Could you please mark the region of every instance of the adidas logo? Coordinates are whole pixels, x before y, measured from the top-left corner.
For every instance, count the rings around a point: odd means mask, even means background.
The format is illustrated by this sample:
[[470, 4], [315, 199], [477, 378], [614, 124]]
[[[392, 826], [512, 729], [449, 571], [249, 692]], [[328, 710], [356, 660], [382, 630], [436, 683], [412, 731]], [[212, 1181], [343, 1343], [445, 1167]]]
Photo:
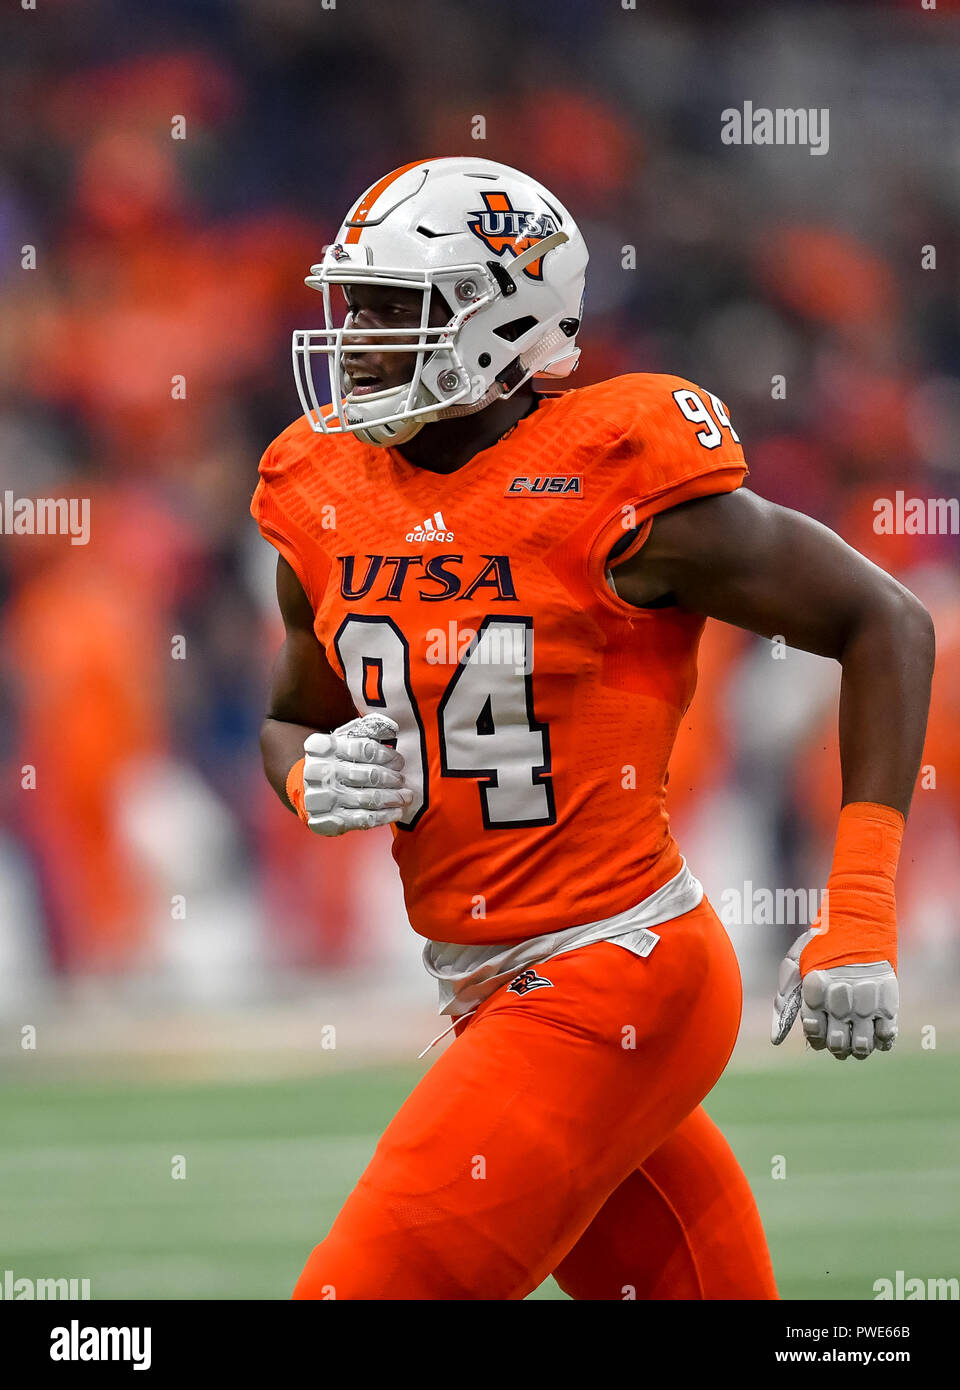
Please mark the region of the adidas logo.
[[422, 543], [437, 541], [442, 542], [452, 542], [455, 534], [447, 528], [441, 513], [437, 511], [434, 515], [417, 524], [411, 532], [404, 537], [407, 542]]

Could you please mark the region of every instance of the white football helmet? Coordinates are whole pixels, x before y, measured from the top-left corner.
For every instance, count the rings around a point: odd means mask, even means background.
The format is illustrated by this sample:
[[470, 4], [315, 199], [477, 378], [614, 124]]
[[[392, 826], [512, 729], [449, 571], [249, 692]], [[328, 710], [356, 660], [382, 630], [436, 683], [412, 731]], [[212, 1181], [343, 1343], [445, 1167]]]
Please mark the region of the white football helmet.
[[[372, 445], [398, 445], [412, 438], [425, 423], [471, 413], [513, 393], [534, 374], [562, 377], [574, 370], [580, 353], [575, 341], [581, 320], [587, 249], [567, 209], [535, 180], [508, 166], [480, 158], [457, 157], [420, 160], [393, 171], [366, 190], [304, 283], [323, 294], [325, 327], [293, 334], [293, 365], [300, 401], [313, 430], [323, 433], [351, 432]], [[356, 328], [336, 319], [331, 287], [361, 284], [422, 290], [420, 328]], [[345, 333], [348, 353], [404, 352], [417, 357], [409, 383], [352, 397], [343, 367]], [[452, 311], [444, 327], [428, 326], [434, 286]], [[313, 373], [313, 357], [327, 358], [329, 386], [319, 397]]]

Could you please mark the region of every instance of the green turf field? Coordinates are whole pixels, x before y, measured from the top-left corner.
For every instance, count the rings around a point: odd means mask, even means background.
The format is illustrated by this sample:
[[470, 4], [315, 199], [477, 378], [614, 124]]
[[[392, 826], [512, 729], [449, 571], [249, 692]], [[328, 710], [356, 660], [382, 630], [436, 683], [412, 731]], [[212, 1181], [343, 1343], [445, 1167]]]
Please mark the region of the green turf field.
[[[379, 1133], [423, 1069], [406, 1067], [255, 1084], [3, 1083], [0, 1087], [0, 1275], [91, 1278], [93, 1298], [286, 1298], [312, 1244], [322, 1237], [371, 1153]], [[767, 1229], [781, 1292], [785, 1298], [871, 1299], [874, 1278], [960, 1275], [960, 1180], [958, 1174], [960, 1055], [913, 1051], [840, 1064], [822, 1054], [777, 1058], [762, 1070], [732, 1071], [714, 1092], [707, 1107], [726, 1133], [751, 1180]], [[173, 1155], [186, 1156], [186, 1180], [171, 1180]], [[771, 1178], [772, 1156], [786, 1158], [786, 1179]], [[551, 1280], [533, 1298], [563, 1298]]]

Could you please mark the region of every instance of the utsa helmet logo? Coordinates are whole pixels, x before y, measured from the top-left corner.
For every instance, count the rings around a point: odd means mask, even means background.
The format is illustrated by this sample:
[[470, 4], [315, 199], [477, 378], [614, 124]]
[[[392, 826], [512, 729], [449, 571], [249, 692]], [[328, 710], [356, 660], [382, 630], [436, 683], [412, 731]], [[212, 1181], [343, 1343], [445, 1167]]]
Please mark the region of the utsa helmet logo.
[[[514, 209], [507, 194], [500, 192], [486, 192], [481, 194], [485, 207], [471, 214], [474, 220], [467, 222], [468, 228], [499, 258], [508, 250], [515, 257], [558, 229], [555, 219], [549, 215]], [[524, 268], [524, 274], [535, 280], [542, 280], [542, 257], [533, 260]]]

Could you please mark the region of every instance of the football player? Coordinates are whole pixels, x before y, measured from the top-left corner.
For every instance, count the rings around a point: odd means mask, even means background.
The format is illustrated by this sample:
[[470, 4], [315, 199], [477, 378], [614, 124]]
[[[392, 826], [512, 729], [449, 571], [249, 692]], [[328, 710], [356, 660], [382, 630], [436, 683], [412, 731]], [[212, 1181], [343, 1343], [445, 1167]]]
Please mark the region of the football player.
[[756, 1203], [734, 1155], [701, 1106], [733, 1051], [741, 1014], [740, 975], [731, 942], [669, 832], [664, 785], [673, 741], [695, 687], [697, 642], [708, 616], [840, 661], [843, 797], [825, 914], [783, 962], [774, 1011], [774, 1041], [781, 1041], [799, 1011], [809, 1044], [844, 1060], [890, 1049], [898, 1031], [894, 873], [924, 736], [933, 652], [931, 619], [916, 598], [821, 525], [747, 491], [743, 450], [724, 402], [676, 376], [633, 374], [577, 390], [543, 391], [576, 367], [587, 251], [571, 214], [540, 184], [514, 169], [479, 158], [434, 158], [402, 166], [367, 189], [306, 281], [323, 295], [324, 327], [294, 334], [295, 371], [305, 413], [266, 449], [251, 511], [279, 555], [277, 590], [286, 632], [261, 740], [267, 778], [309, 830], [328, 837], [390, 824], [408, 912], [455, 1038], [395, 1116], [328, 1235], [311, 1253], [294, 1292], [303, 1299], [523, 1299], [550, 1273], [574, 1299], [772, 1299], [778, 1296]]

